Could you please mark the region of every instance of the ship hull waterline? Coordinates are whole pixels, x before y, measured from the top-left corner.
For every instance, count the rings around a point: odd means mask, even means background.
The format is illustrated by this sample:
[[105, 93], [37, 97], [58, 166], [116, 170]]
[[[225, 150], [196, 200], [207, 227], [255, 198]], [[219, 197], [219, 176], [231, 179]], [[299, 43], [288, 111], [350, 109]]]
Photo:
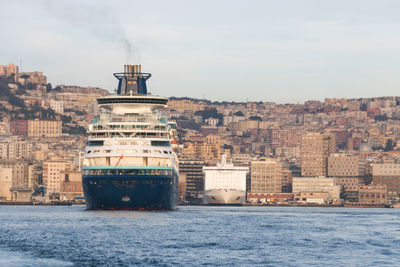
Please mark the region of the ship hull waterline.
[[239, 206], [244, 204], [246, 200], [246, 191], [242, 190], [228, 189], [216, 189], [212, 190], [205, 190], [204, 195], [204, 200], [203, 204], [205, 205], [216, 206], [225, 206], [223, 205], [230, 206]]
[[173, 210], [177, 208], [177, 173], [171, 176], [167, 175], [83, 175], [82, 180], [82, 184], [85, 197], [86, 207], [87, 210]]

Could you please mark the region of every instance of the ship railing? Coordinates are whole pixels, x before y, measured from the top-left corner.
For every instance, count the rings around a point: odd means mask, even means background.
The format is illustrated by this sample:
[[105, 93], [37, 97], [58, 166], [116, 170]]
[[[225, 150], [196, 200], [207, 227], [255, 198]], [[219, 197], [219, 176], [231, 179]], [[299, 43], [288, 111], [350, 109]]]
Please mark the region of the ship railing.
[[137, 122], [152, 123], [156, 123], [160, 122], [160, 120], [156, 118], [101, 118], [100, 122]]
[[134, 134], [130, 135], [121, 135], [120, 133], [116, 132], [105, 132], [107, 133], [96, 135], [98, 134], [91, 134], [90, 137], [91, 140], [97, 139], [112, 138], [157, 138], [168, 139], [170, 138], [168, 134], [166, 132], [165, 134], [161, 133], [152, 134], [145, 132], [135, 132]]
[[157, 175], [172, 176], [173, 171], [170, 169], [150, 169], [152, 168], [146, 169], [133, 169], [131, 168], [123, 169], [111, 167], [107, 169], [97, 169], [83, 170], [83, 175], [102, 175], [100, 176], [109, 175]]
[[154, 132], [162, 132], [169, 133], [168, 128], [164, 125], [157, 125], [151, 124], [149, 125], [93, 125], [93, 129], [88, 131], [89, 133], [94, 132], [103, 132], [112, 131], [131, 132], [149, 132], [147, 131]]
[[161, 131], [170, 132], [167, 127], [163, 128], [160, 128], [163, 126], [157, 125], [111, 125], [94, 125], [93, 128], [93, 130], [97, 131], [106, 130], [121, 130], [126, 131], [124, 130], [144, 131], [142, 130], [146, 131], [150, 130], [151, 131]]
[[100, 121], [105, 122], [148, 122], [152, 123], [163, 122], [161, 117], [157, 115], [152, 114], [148, 115], [143, 114], [127, 115], [119, 115], [101, 114], [100, 117]]

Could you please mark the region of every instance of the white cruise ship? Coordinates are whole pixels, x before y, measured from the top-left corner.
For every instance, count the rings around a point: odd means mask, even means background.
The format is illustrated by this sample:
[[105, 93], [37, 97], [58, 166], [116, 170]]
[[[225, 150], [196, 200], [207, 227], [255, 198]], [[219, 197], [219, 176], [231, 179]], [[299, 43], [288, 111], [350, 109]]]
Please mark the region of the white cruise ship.
[[141, 65], [125, 65], [124, 73], [115, 73], [113, 75], [119, 80], [117, 94], [103, 97], [97, 99], [100, 110], [100, 116], [94, 119], [88, 130], [88, 143], [84, 154], [82, 182], [87, 209], [157, 209], [168, 210], [177, 208], [178, 168], [176, 156], [171, 145], [175, 124], [169, 123], [162, 116], [159, 110], [166, 106], [168, 99], [164, 97], [153, 96], [147, 93], [146, 80], [151, 77], [151, 73], [141, 73]]
[[204, 204], [211, 205], [240, 205], [244, 203], [246, 199], [246, 175], [249, 171], [249, 167], [235, 167], [232, 163], [228, 164], [226, 161], [226, 153], [222, 157], [221, 162], [217, 166], [209, 167], [203, 167], [203, 171], [205, 175], [204, 186]]

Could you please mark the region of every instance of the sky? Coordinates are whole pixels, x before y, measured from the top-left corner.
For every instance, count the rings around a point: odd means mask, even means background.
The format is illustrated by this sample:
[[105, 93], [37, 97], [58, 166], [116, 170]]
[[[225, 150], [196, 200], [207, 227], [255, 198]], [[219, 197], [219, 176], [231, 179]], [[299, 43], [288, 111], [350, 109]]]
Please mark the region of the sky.
[[155, 95], [183, 97], [204, 98], [216, 101], [258, 101], [284, 103], [302, 103], [307, 100], [322, 100], [326, 98], [352, 98], [400, 95], [400, 1], [340, 0], [314, 0], [248, 1], [222, 0], [182, 1], [170, 0], [124, 1], [120, 0], [112, 1], [93, 0], [79, 1], [0, 0], [0, 65], [11, 63], [22, 64], [22, 71], [43, 71], [53, 87], [60, 84], [101, 87], [112, 92], [118, 83], [111, 73], [123, 71], [123, 64], [142, 64], [142, 71], [152, 73], [152, 78], [148, 82], [149, 91]]

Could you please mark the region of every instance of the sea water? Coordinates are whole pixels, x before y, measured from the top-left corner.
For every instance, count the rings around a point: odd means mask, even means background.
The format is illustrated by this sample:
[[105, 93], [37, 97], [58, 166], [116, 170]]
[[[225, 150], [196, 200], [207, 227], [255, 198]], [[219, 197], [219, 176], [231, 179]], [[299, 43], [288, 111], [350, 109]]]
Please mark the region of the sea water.
[[175, 211], [87, 211], [84, 206], [0, 206], [0, 266], [130, 266], [134, 265], [151, 266], [195, 266], [199, 265], [222, 266], [400, 266], [400, 209], [323, 208], [277, 207], [222, 207], [184, 206]]

